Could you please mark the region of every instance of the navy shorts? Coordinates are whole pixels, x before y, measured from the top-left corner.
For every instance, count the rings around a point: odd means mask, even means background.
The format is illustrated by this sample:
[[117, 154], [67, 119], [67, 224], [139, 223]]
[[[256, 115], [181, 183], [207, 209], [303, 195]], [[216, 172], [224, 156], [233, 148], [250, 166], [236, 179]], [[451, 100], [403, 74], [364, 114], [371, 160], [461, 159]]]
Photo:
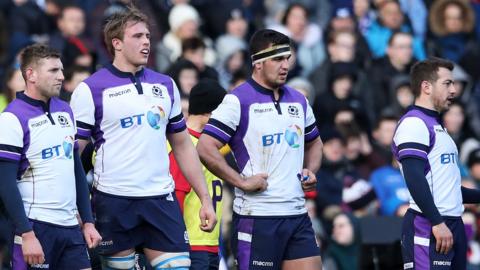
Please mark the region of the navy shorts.
[[216, 253], [205, 251], [190, 251], [190, 257], [191, 263], [190, 270], [218, 270], [219, 268], [219, 257], [218, 253]]
[[151, 249], [166, 252], [189, 252], [189, 247], [188, 236], [176, 197], [172, 194], [151, 198], [136, 199], [119, 197], [106, 194], [96, 190], [92, 201], [96, 220], [96, 227], [103, 238], [98, 247], [99, 254], [104, 255], [110, 255], [122, 251], [132, 249], [138, 247]]
[[307, 214], [287, 217], [259, 217], [241, 216], [233, 213], [232, 247], [239, 270], [254, 269], [281, 269], [282, 262], [285, 260], [291, 260], [315, 256], [320, 256], [320, 249], [316, 242], [314, 233], [310, 219]]
[[12, 270], [37, 269], [70, 269], [74, 270], [90, 268], [90, 262], [87, 247], [83, 235], [79, 226], [73, 227], [63, 227], [37, 221], [33, 221], [32, 224], [33, 230], [42, 247], [45, 257], [45, 263], [29, 266], [24, 262], [21, 244], [19, 242], [20, 236], [15, 236], [15, 241], [12, 258]]
[[455, 270], [460, 269], [466, 269], [467, 240], [464, 225], [461, 217], [443, 217], [446, 225], [453, 234], [453, 248], [446, 254], [441, 254], [436, 251], [436, 240], [432, 233], [432, 227], [430, 222], [419, 212], [409, 209], [406, 213], [404, 217], [402, 232], [402, 252], [404, 265], [404, 269], [424, 270], [449, 269]]

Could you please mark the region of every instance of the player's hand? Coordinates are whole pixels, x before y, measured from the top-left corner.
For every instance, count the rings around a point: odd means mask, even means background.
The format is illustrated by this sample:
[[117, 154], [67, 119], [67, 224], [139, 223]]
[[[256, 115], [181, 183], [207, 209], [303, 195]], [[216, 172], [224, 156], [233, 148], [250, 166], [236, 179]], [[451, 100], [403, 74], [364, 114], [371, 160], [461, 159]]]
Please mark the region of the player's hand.
[[83, 226], [83, 234], [87, 244], [88, 248], [95, 248], [99, 243], [102, 239], [101, 235], [98, 232], [92, 223], [84, 223]]
[[45, 262], [45, 258], [43, 250], [41, 245], [39, 241], [36, 237], [33, 231], [31, 231], [22, 234], [22, 247], [23, 257], [26, 263], [30, 265], [37, 264], [42, 264]]
[[436, 251], [443, 254], [447, 254], [449, 252], [453, 245], [453, 236], [451, 232], [444, 222], [441, 223], [432, 227], [432, 232], [436, 240]]
[[315, 190], [317, 181], [315, 174], [313, 174], [310, 170], [306, 169], [303, 169], [302, 173], [303, 174], [299, 177], [302, 185], [302, 189], [306, 192]]
[[254, 175], [244, 179], [241, 185], [240, 189], [241, 189], [246, 192], [260, 192], [266, 190], [268, 185], [267, 179], [268, 175], [265, 173], [260, 173], [255, 175]]
[[207, 202], [202, 202], [202, 206], [199, 213], [200, 219], [201, 221], [200, 228], [202, 231], [209, 232], [213, 231], [217, 222], [217, 217], [212, 205], [212, 201], [208, 200]]

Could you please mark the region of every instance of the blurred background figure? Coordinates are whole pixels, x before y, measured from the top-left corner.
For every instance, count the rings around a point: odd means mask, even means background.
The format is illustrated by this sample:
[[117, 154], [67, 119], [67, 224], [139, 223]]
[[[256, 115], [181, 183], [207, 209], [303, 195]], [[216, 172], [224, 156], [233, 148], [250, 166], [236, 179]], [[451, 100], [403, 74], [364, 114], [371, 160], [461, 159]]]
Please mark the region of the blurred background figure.
[[300, 76], [308, 76], [313, 70], [316, 67], [322, 63], [325, 58], [325, 54], [322, 30], [319, 25], [309, 20], [309, 12], [304, 5], [297, 3], [293, 3], [288, 6], [284, 14], [280, 25], [271, 25], [270, 28], [278, 31], [290, 37], [294, 44], [293, 45], [296, 49], [296, 57], [300, 71]]
[[360, 253], [360, 235], [358, 222], [354, 216], [346, 213], [338, 213], [333, 219], [333, 227], [330, 240], [326, 249], [324, 256], [324, 268], [330, 270], [355, 270], [359, 269]]

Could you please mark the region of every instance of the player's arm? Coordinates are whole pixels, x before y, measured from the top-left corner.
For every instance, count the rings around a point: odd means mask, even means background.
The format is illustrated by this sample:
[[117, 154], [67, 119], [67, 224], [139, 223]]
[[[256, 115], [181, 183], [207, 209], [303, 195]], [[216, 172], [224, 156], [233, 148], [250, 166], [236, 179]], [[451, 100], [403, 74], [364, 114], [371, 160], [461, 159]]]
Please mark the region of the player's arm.
[[191, 188], [191, 187], [188, 181], [182, 173], [175, 158], [173, 154], [174, 153], [170, 151], [169, 156], [169, 169], [173, 179], [175, 183], [175, 194], [179, 203], [180, 208], [183, 214], [184, 208], [184, 203], [186, 195], [190, 192]]
[[242, 177], [239, 173], [229, 166], [225, 158], [221, 153], [220, 150], [225, 144], [217, 139], [207, 134], [202, 134], [197, 145], [197, 150], [202, 161], [206, 168], [221, 179], [228, 182], [234, 186], [241, 189], [246, 192], [257, 192], [265, 190], [267, 188], [268, 184], [266, 180], [267, 176], [265, 173], [258, 174], [247, 178]]
[[72, 109], [76, 123], [78, 144], [79, 153], [81, 154], [89, 142], [91, 137], [95, 122], [95, 107], [93, 99], [92, 93], [89, 86], [85, 82], [81, 82], [75, 89], [72, 95], [70, 105]]
[[10, 113], [3, 112], [0, 116], [0, 125], [2, 128], [2, 132], [0, 132], [0, 173], [1, 177], [0, 186], [0, 199], [2, 200], [7, 211], [14, 224], [17, 234], [21, 236], [23, 257], [27, 263], [31, 264], [44, 262], [44, 254], [40, 243], [36, 237], [25, 211], [21, 195], [17, 185], [17, 176], [24, 144], [23, 143], [24, 134], [20, 122], [16, 116]]
[[32, 227], [26, 215], [21, 196], [16, 183], [16, 177], [19, 166], [18, 162], [15, 162], [0, 160], [0, 175], [2, 175], [2, 179], [0, 189], [0, 197], [3, 202], [8, 213], [15, 227], [16, 233], [20, 235], [22, 239], [22, 250], [25, 261], [30, 264], [44, 263], [44, 254], [40, 243], [36, 237]]
[[480, 190], [476, 189], [472, 189], [468, 188], [462, 186], [461, 188], [463, 203], [468, 204], [474, 204], [480, 203]]
[[414, 117], [406, 117], [399, 125], [394, 136], [393, 140], [398, 149], [398, 157], [401, 164], [404, 178], [408, 189], [413, 199], [427, 219], [429, 220], [432, 226], [432, 232], [436, 240], [436, 251], [442, 253], [447, 253], [453, 245], [453, 237], [451, 232], [444, 222], [434, 202], [433, 196], [431, 192], [424, 172], [427, 165], [428, 155], [428, 147], [430, 144], [430, 134], [426, 125], [420, 118]]
[[172, 147], [173, 153], [182, 173], [188, 181], [201, 201], [202, 205], [201, 215], [202, 223], [202, 230], [211, 231], [214, 229], [216, 222], [216, 216], [213, 207], [212, 201], [208, 192], [208, 191], [198, 155], [192, 142], [186, 130], [168, 134], [168, 139]]
[[101, 236], [96, 230], [94, 226], [94, 222], [89, 198], [90, 196], [87, 182], [85, 173], [82, 165], [80, 156], [77, 148], [74, 152], [74, 169], [75, 173], [76, 193], [76, 202], [79, 213], [83, 223], [83, 233], [86, 241], [89, 248], [95, 248], [101, 240]]
[[414, 157], [406, 157], [401, 160], [402, 168], [407, 187], [413, 199], [427, 219], [429, 220], [432, 225], [432, 230], [437, 242], [436, 248], [437, 252], [447, 254], [453, 245], [453, 237], [451, 232], [445, 224], [436, 206], [426, 178], [424, 174], [424, 170], [427, 160]]
[[304, 166], [301, 180], [305, 179], [307, 180], [302, 181], [302, 187], [304, 191], [311, 191], [315, 190], [316, 185], [317, 181], [315, 173], [320, 169], [322, 157], [323, 149], [323, 143], [320, 137], [313, 112], [311, 108], [308, 104], [306, 99], [307, 107], [305, 121], [305, 137], [304, 135], [305, 143]]

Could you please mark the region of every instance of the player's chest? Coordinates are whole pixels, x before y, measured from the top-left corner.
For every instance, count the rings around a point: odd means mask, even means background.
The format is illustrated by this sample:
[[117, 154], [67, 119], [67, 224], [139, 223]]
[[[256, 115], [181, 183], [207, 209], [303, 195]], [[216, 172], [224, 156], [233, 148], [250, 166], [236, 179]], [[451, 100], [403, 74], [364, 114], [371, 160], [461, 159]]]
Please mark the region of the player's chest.
[[252, 104], [249, 109], [249, 115], [248, 128], [260, 131], [270, 131], [284, 128], [293, 125], [297, 126], [303, 130], [305, 121], [304, 111], [302, 107], [299, 103], [277, 103], [272, 102], [270, 103], [260, 103]]
[[29, 134], [25, 142], [28, 146], [27, 154], [31, 160], [48, 160], [54, 158], [65, 157], [69, 159], [73, 157], [73, 153], [75, 137], [75, 127], [73, 121], [67, 112], [57, 112], [51, 113], [51, 117], [44, 115], [29, 120], [28, 123]]
[[103, 92], [102, 116], [102, 120], [108, 122], [116, 122], [121, 121], [132, 122], [147, 121], [149, 117], [159, 117], [158, 121], [165, 118], [170, 114], [170, 110], [172, 106], [172, 100], [165, 86], [143, 83], [142, 84], [143, 93], [139, 93], [134, 85], [130, 85], [108, 89]]

